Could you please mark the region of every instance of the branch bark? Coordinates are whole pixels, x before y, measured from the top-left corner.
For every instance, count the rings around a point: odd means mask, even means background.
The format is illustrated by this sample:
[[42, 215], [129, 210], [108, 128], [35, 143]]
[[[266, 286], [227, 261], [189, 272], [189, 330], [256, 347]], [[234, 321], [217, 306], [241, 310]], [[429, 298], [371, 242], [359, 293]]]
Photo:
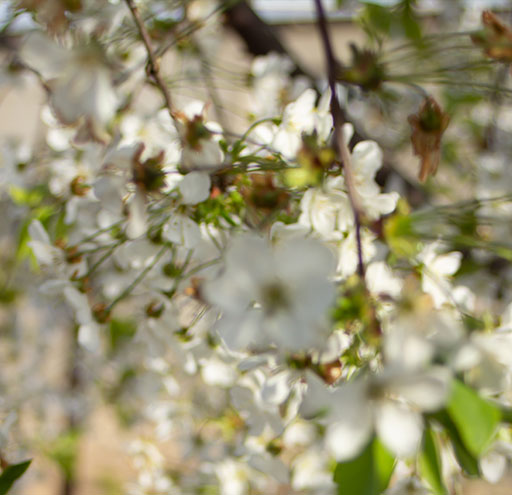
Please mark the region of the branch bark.
[[333, 143], [336, 153], [341, 160], [347, 192], [353, 213], [354, 219], [357, 246], [358, 266], [358, 273], [363, 281], [365, 277], [365, 268], [363, 258], [361, 235], [361, 218], [363, 213], [361, 208], [359, 195], [355, 187], [354, 175], [352, 166], [351, 155], [343, 134], [343, 125], [345, 122], [344, 114], [338, 99], [336, 84], [336, 70], [338, 62], [335, 57], [330, 38], [325, 14], [321, 0], [315, 0], [318, 26], [321, 35], [325, 53], [329, 85], [331, 92], [331, 99], [330, 103], [333, 120], [334, 130], [334, 136]]
[[133, 0], [125, 0], [126, 4], [129, 8], [145, 47], [148, 57], [148, 61], [147, 65], [148, 73], [153, 79], [162, 94], [164, 98], [166, 107], [172, 119], [175, 120], [176, 118], [170, 93], [168, 88], [164, 80], [161, 75], [159, 61], [154, 52], [149, 34], [144, 25], [144, 23], [139, 11]]

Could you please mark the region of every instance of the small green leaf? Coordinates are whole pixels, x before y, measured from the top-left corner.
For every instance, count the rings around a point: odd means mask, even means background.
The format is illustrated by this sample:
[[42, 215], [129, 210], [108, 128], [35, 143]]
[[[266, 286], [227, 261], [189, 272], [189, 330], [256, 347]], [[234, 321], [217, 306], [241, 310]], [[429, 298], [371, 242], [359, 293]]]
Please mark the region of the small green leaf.
[[365, 7], [362, 14], [361, 20], [366, 29], [372, 34], [377, 35], [388, 35], [392, 24], [393, 18], [390, 9], [377, 4], [369, 3]]
[[419, 23], [415, 15], [414, 11], [410, 5], [409, 2], [405, 2], [402, 13], [402, 24], [405, 35], [410, 39], [417, 42], [421, 41], [422, 35], [421, 28]]
[[4, 469], [0, 476], [0, 495], [4, 495], [8, 493], [13, 483], [23, 475], [29, 466], [32, 460], [28, 460], [21, 463], [10, 465]]
[[438, 448], [437, 449], [436, 439], [432, 429], [427, 428], [424, 433], [422, 449], [419, 456], [419, 465], [422, 478], [426, 480], [432, 489], [434, 495], [445, 495], [447, 491], [442, 478], [442, 466], [441, 459]]
[[458, 432], [463, 443], [470, 453], [477, 457], [484, 452], [489, 445], [496, 431], [501, 418], [501, 414], [498, 408], [478, 395], [475, 391], [456, 379], [453, 383], [452, 395], [446, 409]]
[[111, 350], [117, 350], [120, 345], [130, 340], [135, 334], [137, 330], [137, 326], [133, 320], [111, 319], [109, 326], [110, 340]]
[[334, 480], [338, 487], [338, 495], [379, 495], [386, 489], [393, 471], [395, 462], [394, 458], [384, 447], [377, 438], [374, 438], [363, 451], [359, 456], [352, 460], [338, 463], [334, 473]]

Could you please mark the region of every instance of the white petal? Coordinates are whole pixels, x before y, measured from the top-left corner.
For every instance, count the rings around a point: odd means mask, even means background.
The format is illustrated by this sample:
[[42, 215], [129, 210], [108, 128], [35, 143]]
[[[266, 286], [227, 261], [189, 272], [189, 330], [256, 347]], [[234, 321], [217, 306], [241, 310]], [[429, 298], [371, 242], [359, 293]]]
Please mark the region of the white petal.
[[230, 366], [216, 358], [211, 358], [202, 363], [201, 364], [201, 376], [206, 384], [211, 385], [225, 387], [230, 387], [235, 383], [237, 376], [236, 371]]
[[34, 31], [28, 35], [20, 51], [20, 55], [24, 62], [30, 67], [36, 70], [42, 75], [44, 79], [49, 79], [57, 76], [68, 61], [70, 57], [69, 52], [55, 43], [45, 34], [40, 31]]
[[377, 143], [373, 141], [363, 141], [356, 144], [352, 153], [352, 159], [355, 173], [366, 180], [373, 180], [376, 171], [382, 166], [383, 154], [381, 149]]
[[506, 457], [494, 451], [493, 450], [480, 459], [480, 465], [482, 472], [483, 477], [490, 483], [497, 483], [503, 476], [505, 472], [507, 464]]
[[262, 387], [261, 394], [263, 400], [268, 403], [278, 405], [285, 401], [289, 395], [291, 390], [289, 383], [289, 372], [284, 371], [269, 378]]
[[348, 145], [353, 136], [354, 132], [354, 126], [350, 123], [345, 123], [342, 128], [344, 139], [346, 144]]
[[167, 240], [173, 243], [184, 246], [189, 249], [196, 247], [201, 239], [201, 232], [199, 226], [192, 220], [184, 215], [178, 214], [174, 214], [170, 219], [163, 227], [162, 236]]
[[268, 476], [269, 475], [275, 479], [280, 483], [285, 484], [289, 484], [289, 471], [286, 465], [278, 458], [267, 455], [253, 455], [248, 460], [248, 465]]
[[373, 430], [372, 420], [369, 408], [361, 410], [361, 415], [357, 418], [352, 418], [352, 421], [346, 421], [336, 422], [332, 424], [327, 428], [325, 436], [326, 446], [329, 452], [334, 456], [337, 461], [344, 461], [349, 460], [357, 456], [365, 447], [369, 441]]
[[36, 219], [31, 222], [29, 226], [28, 231], [29, 235], [33, 241], [35, 241], [46, 244], [50, 245], [51, 243], [48, 235], [41, 222]]
[[427, 372], [416, 375], [410, 375], [397, 383], [396, 385], [392, 385], [392, 390], [399, 394], [423, 411], [434, 411], [440, 409], [444, 404], [448, 398], [451, 388], [451, 373], [446, 368], [440, 367], [436, 367]]
[[194, 171], [187, 174], [178, 185], [182, 198], [182, 203], [191, 205], [199, 203], [205, 200], [209, 197], [211, 184], [209, 175], [207, 173]]
[[146, 231], [146, 227], [147, 223], [146, 218], [146, 207], [144, 194], [138, 187], [135, 195], [129, 205], [129, 217], [126, 232], [129, 239], [134, 239], [143, 235]]
[[91, 322], [85, 325], [80, 325], [78, 333], [78, 340], [79, 344], [89, 351], [94, 353], [98, 351], [100, 347], [100, 339], [99, 328], [97, 324], [93, 322]]
[[420, 445], [423, 431], [423, 424], [421, 414], [412, 411], [402, 404], [387, 401], [382, 403], [378, 404], [376, 412], [376, 429], [379, 437], [382, 441], [393, 453], [399, 457], [408, 457], [414, 455], [417, 451]]
[[462, 257], [462, 253], [458, 252], [449, 253], [437, 256], [435, 260], [431, 265], [426, 266], [435, 273], [441, 275], [447, 276], [452, 275], [457, 271], [460, 265]]

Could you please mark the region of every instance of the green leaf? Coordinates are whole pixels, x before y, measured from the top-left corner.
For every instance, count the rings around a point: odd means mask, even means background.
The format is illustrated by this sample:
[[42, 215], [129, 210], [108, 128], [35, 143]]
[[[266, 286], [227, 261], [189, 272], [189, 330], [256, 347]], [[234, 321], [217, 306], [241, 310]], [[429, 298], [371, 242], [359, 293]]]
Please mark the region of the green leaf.
[[442, 478], [442, 466], [441, 459], [436, 442], [436, 438], [432, 429], [427, 428], [424, 433], [422, 449], [419, 456], [419, 465], [422, 478], [427, 481], [431, 488], [434, 495], [443, 495], [448, 494]]
[[361, 21], [370, 34], [377, 35], [387, 35], [389, 34], [393, 19], [389, 8], [386, 8], [377, 4], [368, 3], [364, 9], [361, 17]]
[[0, 495], [4, 495], [8, 493], [13, 483], [23, 475], [29, 466], [32, 460], [28, 460], [21, 463], [10, 465], [4, 469], [0, 476]]
[[462, 443], [459, 438], [454, 436], [450, 435], [450, 437], [454, 451], [457, 461], [462, 469], [466, 475], [473, 477], [480, 477], [480, 470], [479, 466], [478, 459], [471, 454]]
[[402, 18], [402, 25], [405, 35], [410, 39], [417, 42], [421, 41], [422, 35], [421, 28], [411, 4], [412, 3], [407, 1], [403, 3]]
[[475, 391], [456, 379], [453, 383], [452, 395], [446, 409], [458, 432], [462, 441], [469, 452], [477, 457], [484, 452], [489, 445], [496, 431], [501, 419], [501, 414], [498, 408], [478, 395]]
[[466, 475], [476, 477], [480, 475], [478, 459], [469, 452], [463, 443], [455, 425], [448, 414], [446, 410], [442, 410], [428, 416], [435, 420], [444, 427], [447, 434], [453, 447], [455, 455], [460, 466]]
[[379, 495], [386, 489], [395, 465], [395, 461], [393, 457], [380, 442], [377, 438], [374, 438], [363, 451], [359, 456], [352, 460], [338, 463], [334, 473], [334, 480], [338, 487], [338, 495]]

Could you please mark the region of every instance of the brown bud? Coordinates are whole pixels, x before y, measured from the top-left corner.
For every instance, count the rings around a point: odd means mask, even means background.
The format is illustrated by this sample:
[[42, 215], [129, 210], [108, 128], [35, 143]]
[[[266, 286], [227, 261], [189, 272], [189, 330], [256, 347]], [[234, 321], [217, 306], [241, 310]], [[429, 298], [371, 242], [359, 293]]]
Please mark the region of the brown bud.
[[338, 64], [336, 71], [336, 78], [340, 81], [358, 85], [365, 91], [370, 91], [379, 89], [382, 84], [386, 79], [386, 72], [385, 68], [378, 58], [377, 53], [366, 49], [361, 50], [355, 45], [351, 43], [350, 47], [352, 54], [351, 66], [345, 67]]
[[274, 174], [270, 172], [264, 173], [254, 173], [249, 175], [250, 184], [245, 184], [240, 187], [240, 192], [247, 204], [259, 211], [268, 213], [286, 207], [290, 195], [283, 189], [275, 185], [274, 180]]
[[428, 97], [424, 101], [417, 114], [409, 115], [408, 120], [412, 128], [411, 142], [413, 146], [414, 154], [420, 157], [421, 161], [421, 165], [419, 175], [419, 181], [424, 182], [429, 175], [435, 175], [441, 158], [441, 138], [449, 123], [450, 119], [449, 115], [443, 112], [440, 106], [432, 97]]
[[86, 178], [83, 176], [76, 176], [72, 181], [70, 185], [71, 193], [76, 196], [82, 197], [86, 195], [91, 188], [91, 186], [86, 183]]
[[132, 163], [133, 176], [133, 180], [140, 189], [146, 193], [150, 193], [159, 192], [165, 184], [165, 172], [163, 169], [163, 163], [165, 156], [165, 154], [163, 150], [158, 153], [154, 156], [148, 158], [143, 162], [141, 162], [141, 157], [145, 148], [143, 144], [141, 144], [134, 155]]
[[501, 22], [495, 14], [488, 10], [482, 12], [482, 19], [483, 29], [470, 37], [474, 44], [482, 47], [486, 55], [493, 59], [504, 62], [512, 62], [512, 31], [509, 26]]
[[323, 380], [328, 384], [331, 385], [337, 382], [337, 380], [341, 377], [342, 369], [342, 364], [339, 359], [337, 359], [331, 362], [323, 364], [320, 368]]
[[109, 320], [110, 316], [110, 313], [107, 306], [103, 303], [96, 303], [92, 308], [92, 314], [95, 320], [99, 323], [105, 323]]
[[66, 255], [66, 259], [68, 263], [79, 263], [81, 262], [83, 258], [77, 246], [70, 246], [65, 248]]
[[163, 304], [161, 302], [157, 301], [153, 301], [147, 305], [145, 309], [146, 315], [150, 318], [159, 318], [162, 314], [165, 308]]

